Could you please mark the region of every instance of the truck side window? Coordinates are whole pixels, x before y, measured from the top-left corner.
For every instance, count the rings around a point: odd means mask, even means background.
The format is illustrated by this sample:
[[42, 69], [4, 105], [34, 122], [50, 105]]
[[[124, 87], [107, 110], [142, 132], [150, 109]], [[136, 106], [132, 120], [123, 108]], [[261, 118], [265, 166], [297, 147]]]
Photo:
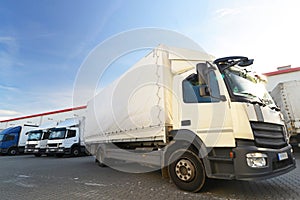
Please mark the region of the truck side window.
[[185, 79], [184, 79], [182, 83], [183, 93], [183, 101], [186, 103], [201, 103], [210, 102], [212, 101], [211, 98], [206, 96], [207, 97], [200, 96], [200, 92], [199, 91], [201, 87], [206, 87], [206, 85], [200, 85], [198, 80], [198, 76], [196, 74], [192, 74]]
[[212, 102], [219, 102], [221, 98], [220, 92], [219, 85], [216, 75], [214, 71], [210, 71], [208, 75], [209, 75], [209, 83], [211, 95], [211, 98]]
[[68, 138], [75, 137], [76, 135], [76, 130], [68, 130], [67, 137]]
[[5, 139], [5, 141], [11, 141], [15, 139], [15, 135], [7, 135]]

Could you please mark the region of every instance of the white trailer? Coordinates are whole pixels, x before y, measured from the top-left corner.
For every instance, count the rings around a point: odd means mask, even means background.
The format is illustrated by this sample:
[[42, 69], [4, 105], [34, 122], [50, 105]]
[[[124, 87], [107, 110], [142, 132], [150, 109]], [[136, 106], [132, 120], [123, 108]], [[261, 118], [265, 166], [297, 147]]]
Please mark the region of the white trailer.
[[53, 154], [57, 156], [58, 157], [62, 157], [63, 155], [67, 155], [78, 156], [86, 153], [85, 149], [85, 145], [83, 140], [82, 137], [84, 126], [84, 117], [80, 117], [82, 118], [71, 118], [61, 122], [56, 126], [55, 127], [50, 129], [49, 136], [47, 142], [46, 154]]
[[262, 83], [260, 77], [252, 72], [244, 69], [254, 61], [244, 57], [228, 57], [215, 60], [212, 56], [198, 51], [168, 47], [161, 45], [143, 58], [128, 71], [112, 84], [105, 88], [88, 102], [84, 135], [85, 143], [89, 152], [95, 156], [97, 161], [100, 166], [110, 165], [110, 158], [136, 162], [158, 166], [165, 177], [170, 177], [177, 187], [184, 190], [195, 192], [201, 190], [207, 178], [235, 179], [242, 180], [263, 179], [280, 175], [295, 168], [295, 161], [293, 157], [291, 147], [288, 143], [284, 123], [272, 99]]
[[284, 117], [288, 131], [290, 135], [290, 143], [294, 146], [299, 146], [300, 144], [300, 108], [299, 104], [300, 100], [300, 95], [299, 91], [300, 85], [300, 80], [295, 80], [293, 81], [289, 81], [280, 83], [272, 90], [271, 95], [279, 107], [280, 107]]

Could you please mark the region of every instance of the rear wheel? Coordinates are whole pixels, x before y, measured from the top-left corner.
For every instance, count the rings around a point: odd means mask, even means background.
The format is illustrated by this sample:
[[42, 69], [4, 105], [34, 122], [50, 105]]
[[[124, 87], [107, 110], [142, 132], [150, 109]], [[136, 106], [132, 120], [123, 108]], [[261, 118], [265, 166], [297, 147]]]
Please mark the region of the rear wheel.
[[193, 152], [189, 150], [183, 149], [179, 149], [172, 153], [169, 159], [169, 164], [168, 169], [169, 175], [174, 184], [180, 189], [191, 192], [197, 192], [202, 189], [206, 179], [204, 167], [202, 162], [198, 156]]

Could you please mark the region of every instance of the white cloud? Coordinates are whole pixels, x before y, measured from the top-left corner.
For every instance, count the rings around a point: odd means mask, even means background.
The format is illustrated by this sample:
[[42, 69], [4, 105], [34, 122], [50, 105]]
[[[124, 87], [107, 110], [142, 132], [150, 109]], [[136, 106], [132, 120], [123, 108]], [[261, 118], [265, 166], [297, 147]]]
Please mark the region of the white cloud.
[[240, 9], [226, 8], [221, 8], [223, 9], [219, 9], [215, 11], [215, 16], [218, 18], [222, 18], [227, 16], [231, 16], [239, 14], [241, 12]]
[[206, 33], [208, 37], [205, 42], [207, 51], [218, 57], [234, 55], [241, 55], [248, 56], [255, 59], [254, 68], [260, 72], [264, 72], [275, 71], [278, 66], [291, 65], [294, 67], [300, 67], [300, 61], [298, 58], [298, 49], [300, 45], [300, 30], [297, 25], [300, 18], [300, 12], [297, 11], [300, 6], [300, 1], [251, 1], [247, 2], [241, 1], [236, 1], [235, 3], [229, 4], [222, 8], [216, 8], [212, 11], [212, 15], [206, 24]]
[[1, 85], [0, 83], [0, 89], [9, 91], [14, 92], [12, 91], [17, 91], [18, 89], [19, 88], [9, 86]]
[[0, 45], [4, 47], [0, 50], [0, 66], [3, 68], [7, 68], [12, 67], [10, 66], [14, 63], [14, 59], [13, 56], [17, 53], [19, 48], [17, 42], [17, 41], [14, 37], [8, 36], [4, 36], [0, 37]]
[[23, 113], [21, 113], [13, 110], [0, 110], [0, 120], [4, 120], [19, 116]]

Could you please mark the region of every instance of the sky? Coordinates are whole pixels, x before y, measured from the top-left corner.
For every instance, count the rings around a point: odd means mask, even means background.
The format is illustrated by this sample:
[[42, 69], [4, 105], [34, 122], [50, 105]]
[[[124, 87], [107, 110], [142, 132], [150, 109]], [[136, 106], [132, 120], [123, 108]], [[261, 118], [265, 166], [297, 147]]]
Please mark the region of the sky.
[[[236, 55], [243, 55], [254, 59], [254, 68], [260, 73], [274, 71], [280, 66], [291, 65], [293, 67], [300, 67], [300, 62], [297, 56], [300, 43], [300, 29], [298, 25], [300, 17], [300, 2], [296, 0], [281, 1], [277, 0], [254, 0], [250, 1], [242, 0], [191, 0], [181, 1], [167, 0], [163, 1], [155, 0], [150, 1], [144, 0], [139, 1], [131, 0], [26, 0], [22, 1], [14, 0], [0, 0], [0, 120], [21, 116], [72, 107], [72, 95], [75, 80], [80, 67], [91, 51], [98, 45], [117, 34], [135, 29], [151, 27], [175, 31], [188, 37], [197, 43], [207, 52], [217, 57]], [[114, 74], [120, 74], [123, 69], [115, 73], [111, 71], [107, 76], [114, 80]]]

